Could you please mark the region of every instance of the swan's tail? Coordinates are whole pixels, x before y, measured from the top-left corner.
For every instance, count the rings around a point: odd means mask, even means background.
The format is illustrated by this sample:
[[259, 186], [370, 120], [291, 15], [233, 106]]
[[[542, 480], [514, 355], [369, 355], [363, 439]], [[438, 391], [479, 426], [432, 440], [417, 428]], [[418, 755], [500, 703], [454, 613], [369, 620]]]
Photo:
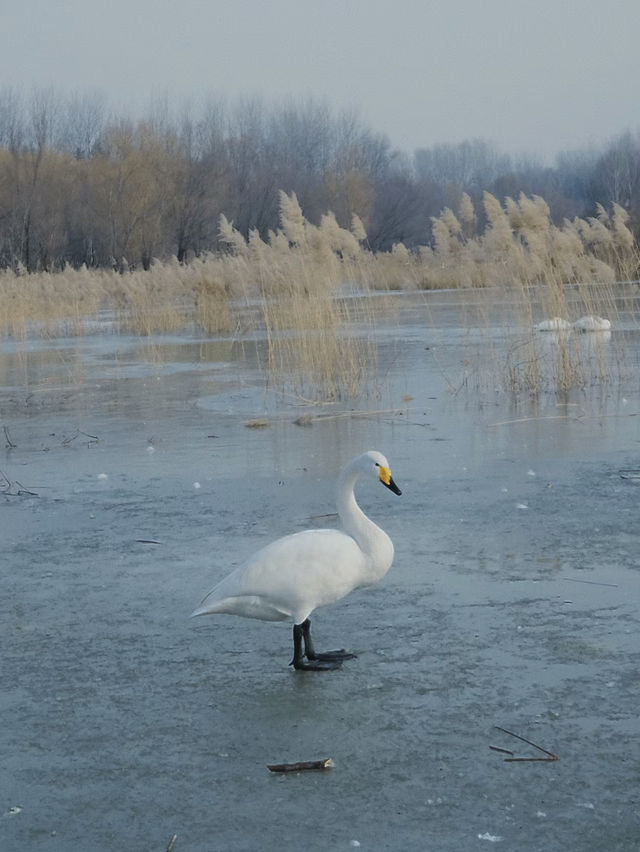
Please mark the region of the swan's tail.
[[215, 614], [228, 614], [268, 621], [282, 621], [291, 620], [292, 613], [272, 603], [260, 596], [245, 595], [210, 599], [206, 597], [196, 609], [192, 612], [190, 617]]

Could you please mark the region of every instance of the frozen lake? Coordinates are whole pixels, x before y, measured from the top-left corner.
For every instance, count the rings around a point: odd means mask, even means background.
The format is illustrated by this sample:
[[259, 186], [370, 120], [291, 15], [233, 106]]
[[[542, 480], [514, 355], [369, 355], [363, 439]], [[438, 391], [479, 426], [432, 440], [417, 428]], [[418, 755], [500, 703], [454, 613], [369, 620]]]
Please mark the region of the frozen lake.
[[[640, 387], [636, 368], [640, 339], [628, 330], [625, 358], [632, 368], [625, 381], [520, 403], [477, 378], [472, 357], [485, 345], [463, 326], [458, 294], [433, 294], [405, 302], [379, 329], [379, 379], [357, 404], [315, 406], [270, 392], [258, 364], [263, 341], [167, 337], [142, 340], [108, 333], [51, 341], [3, 342], [0, 351], [0, 410], [7, 444], [2, 462], [2, 643], [0, 841], [5, 850], [127, 850], [163, 852], [176, 833], [175, 852], [255, 850], [468, 850], [488, 848], [574, 852], [636, 850], [640, 841], [640, 656], [639, 617]], [[345, 461], [369, 448], [386, 454], [403, 497], [362, 483], [359, 504], [393, 537], [395, 564], [378, 587], [360, 591], [312, 617], [318, 647], [346, 647], [359, 655], [334, 673], [295, 672], [291, 667], [291, 626], [219, 616], [190, 620], [188, 615], [209, 588], [251, 552], [281, 534], [332, 523], [334, 479]], [[266, 764], [330, 758], [331, 771], [276, 775]], [[546, 757], [495, 726], [518, 734], [558, 756], [559, 760], [505, 762], [505, 757]], [[266, 418], [265, 428], [246, 428], [253, 418]]]

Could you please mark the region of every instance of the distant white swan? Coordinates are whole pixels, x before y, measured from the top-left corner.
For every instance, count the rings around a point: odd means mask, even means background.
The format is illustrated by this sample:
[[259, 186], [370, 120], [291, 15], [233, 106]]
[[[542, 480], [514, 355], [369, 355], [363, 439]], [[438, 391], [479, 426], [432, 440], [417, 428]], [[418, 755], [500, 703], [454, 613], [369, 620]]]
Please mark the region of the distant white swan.
[[587, 332], [588, 331], [607, 331], [611, 329], [611, 324], [610, 320], [602, 318], [598, 316], [588, 315], [590, 316], [584, 316], [574, 322], [573, 327], [575, 330]]
[[341, 472], [337, 482], [336, 503], [343, 530], [308, 530], [280, 538], [258, 551], [212, 589], [191, 616], [223, 613], [270, 621], [293, 621], [294, 656], [291, 664], [299, 670], [326, 670], [340, 666], [343, 660], [356, 656], [343, 650], [322, 653], [315, 652], [310, 635], [310, 615], [315, 608], [337, 601], [356, 588], [376, 583], [387, 573], [393, 561], [394, 549], [390, 537], [366, 516], [357, 504], [354, 492], [355, 483], [362, 476], [374, 477], [397, 495], [402, 494], [394, 481], [386, 458], [379, 452], [369, 451], [349, 462]]
[[560, 317], [555, 317], [548, 320], [545, 320], [537, 324], [536, 329], [539, 331], [550, 331], [567, 330], [572, 327], [570, 322]]

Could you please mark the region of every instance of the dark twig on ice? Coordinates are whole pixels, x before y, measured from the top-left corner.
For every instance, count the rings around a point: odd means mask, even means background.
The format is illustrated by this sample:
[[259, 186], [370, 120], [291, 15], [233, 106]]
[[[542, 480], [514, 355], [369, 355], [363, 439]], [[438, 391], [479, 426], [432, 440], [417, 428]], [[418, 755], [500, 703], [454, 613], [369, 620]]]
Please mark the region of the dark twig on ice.
[[24, 487], [20, 482], [16, 481], [13, 482], [8, 478], [4, 472], [0, 471], [0, 493], [6, 496], [38, 496], [38, 493]]
[[[550, 762], [559, 760], [559, 756], [554, 753], [549, 751], [529, 740], [513, 732], [498, 726], [493, 726], [498, 730], [526, 743], [546, 755], [546, 757], [512, 757], [505, 758], [505, 762]], [[513, 752], [493, 746], [489, 746], [493, 750], [504, 752], [513, 755]]]
[[94, 436], [77, 429], [74, 434], [67, 437], [61, 442], [62, 446], [67, 446], [70, 444], [80, 436], [88, 438], [89, 440], [87, 446], [99, 442], [99, 438], [96, 436]]
[[3, 428], [4, 433], [6, 442], [5, 445], [7, 449], [11, 449], [16, 448], [17, 445], [13, 442], [9, 434], [8, 426], [7, 428], [6, 424]]
[[163, 543], [157, 540], [143, 539], [137, 539], [136, 543], [159, 545]]
[[38, 496], [37, 492], [32, 491], [24, 487], [21, 483], [16, 480], [15, 483], [18, 487], [17, 495], [20, 496], [21, 495]]
[[173, 849], [178, 838], [178, 834], [174, 834], [171, 839], [167, 848], [166, 852], [172, 852]]
[[507, 754], [513, 757], [515, 753], [513, 751], [503, 748], [491, 745], [488, 747], [492, 750], [502, 753]]
[[614, 583], [610, 583], [597, 581], [593, 581], [575, 578], [565, 578], [567, 581], [592, 585], [608, 587], [617, 588], [618, 584]]
[[332, 768], [332, 760], [330, 759], [313, 761], [301, 762], [286, 764], [279, 764], [267, 765], [267, 767], [270, 771], [283, 773], [290, 772], [296, 772], [308, 770], [323, 770]]

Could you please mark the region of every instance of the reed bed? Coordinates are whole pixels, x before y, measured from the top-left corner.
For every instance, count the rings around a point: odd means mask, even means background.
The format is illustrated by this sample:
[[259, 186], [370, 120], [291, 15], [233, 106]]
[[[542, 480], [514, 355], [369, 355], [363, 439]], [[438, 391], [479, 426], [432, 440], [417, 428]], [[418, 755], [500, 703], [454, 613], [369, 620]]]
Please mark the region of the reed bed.
[[[503, 204], [486, 192], [483, 201], [484, 229], [478, 230], [476, 213], [469, 197], [464, 195], [457, 215], [447, 208], [433, 223], [434, 247], [422, 250], [420, 260], [428, 287], [466, 286], [485, 290], [480, 297], [470, 300], [465, 321], [469, 327], [486, 329], [486, 339], [473, 355], [476, 384], [491, 384], [515, 393], [538, 394], [544, 390], [563, 391], [622, 378], [627, 362], [625, 334], [620, 331], [620, 295], [625, 283], [639, 278], [640, 254], [628, 225], [628, 214], [616, 204], [610, 213], [598, 205], [596, 217], [552, 223], [548, 206], [542, 198], [521, 196], [517, 201], [507, 198]], [[574, 324], [584, 316], [608, 319], [616, 334], [603, 330], [585, 334], [577, 330]], [[539, 323], [557, 323], [557, 330], [538, 331]]]
[[[221, 237], [230, 248], [238, 265], [237, 276], [240, 281], [252, 280], [259, 292], [262, 321], [267, 332], [269, 373], [277, 383], [304, 397], [315, 397], [320, 387], [324, 398], [355, 397], [360, 393], [368, 378], [374, 375], [377, 356], [375, 341], [375, 307], [371, 301], [361, 297], [369, 290], [359, 264], [362, 252], [359, 240], [361, 224], [355, 219], [351, 230], [341, 228], [332, 214], [323, 216], [319, 225], [315, 226], [306, 221], [295, 196], [281, 193], [281, 228], [269, 234], [268, 242], [263, 241], [256, 231], [251, 232], [247, 240], [223, 217], [221, 223]], [[345, 282], [357, 280], [360, 299], [355, 299]], [[232, 290], [239, 285], [231, 281]]]
[[[447, 208], [433, 221], [433, 245], [411, 253], [400, 243], [386, 254], [369, 251], [365, 227], [356, 215], [346, 229], [328, 212], [316, 226], [305, 219], [295, 195], [280, 194], [280, 227], [264, 236], [253, 230], [246, 238], [222, 215], [219, 235], [225, 250], [181, 264], [175, 259], [153, 262], [149, 271], [129, 269], [124, 261], [117, 270], [71, 269], [25, 274], [23, 269], [0, 271], [0, 335], [23, 338], [30, 334], [52, 335], [85, 333], [103, 311], [109, 312], [115, 331], [144, 335], [179, 332], [194, 327], [208, 334], [231, 333], [253, 321], [264, 330], [268, 344], [268, 369], [271, 380], [302, 395], [327, 398], [358, 395], [376, 370], [376, 318], [381, 306], [388, 310], [388, 300], [370, 295], [400, 290], [471, 288], [475, 295], [464, 319], [469, 326], [488, 329], [504, 387], [536, 393], [546, 387], [564, 390], [611, 377], [610, 361], [622, 362], [619, 351], [612, 360], [607, 335], [587, 336], [571, 332], [544, 334], [536, 331], [537, 322], [555, 317], [569, 324], [588, 314], [618, 322], [618, 282], [638, 279], [640, 254], [629, 227], [627, 213], [615, 204], [610, 211], [598, 206], [596, 217], [552, 223], [547, 204], [540, 197], [498, 200], [486, 192], [479, 212], [465, 194], [456, 213]], [[511, 337], [507, 349], [496, 341], [496, 327]]]

